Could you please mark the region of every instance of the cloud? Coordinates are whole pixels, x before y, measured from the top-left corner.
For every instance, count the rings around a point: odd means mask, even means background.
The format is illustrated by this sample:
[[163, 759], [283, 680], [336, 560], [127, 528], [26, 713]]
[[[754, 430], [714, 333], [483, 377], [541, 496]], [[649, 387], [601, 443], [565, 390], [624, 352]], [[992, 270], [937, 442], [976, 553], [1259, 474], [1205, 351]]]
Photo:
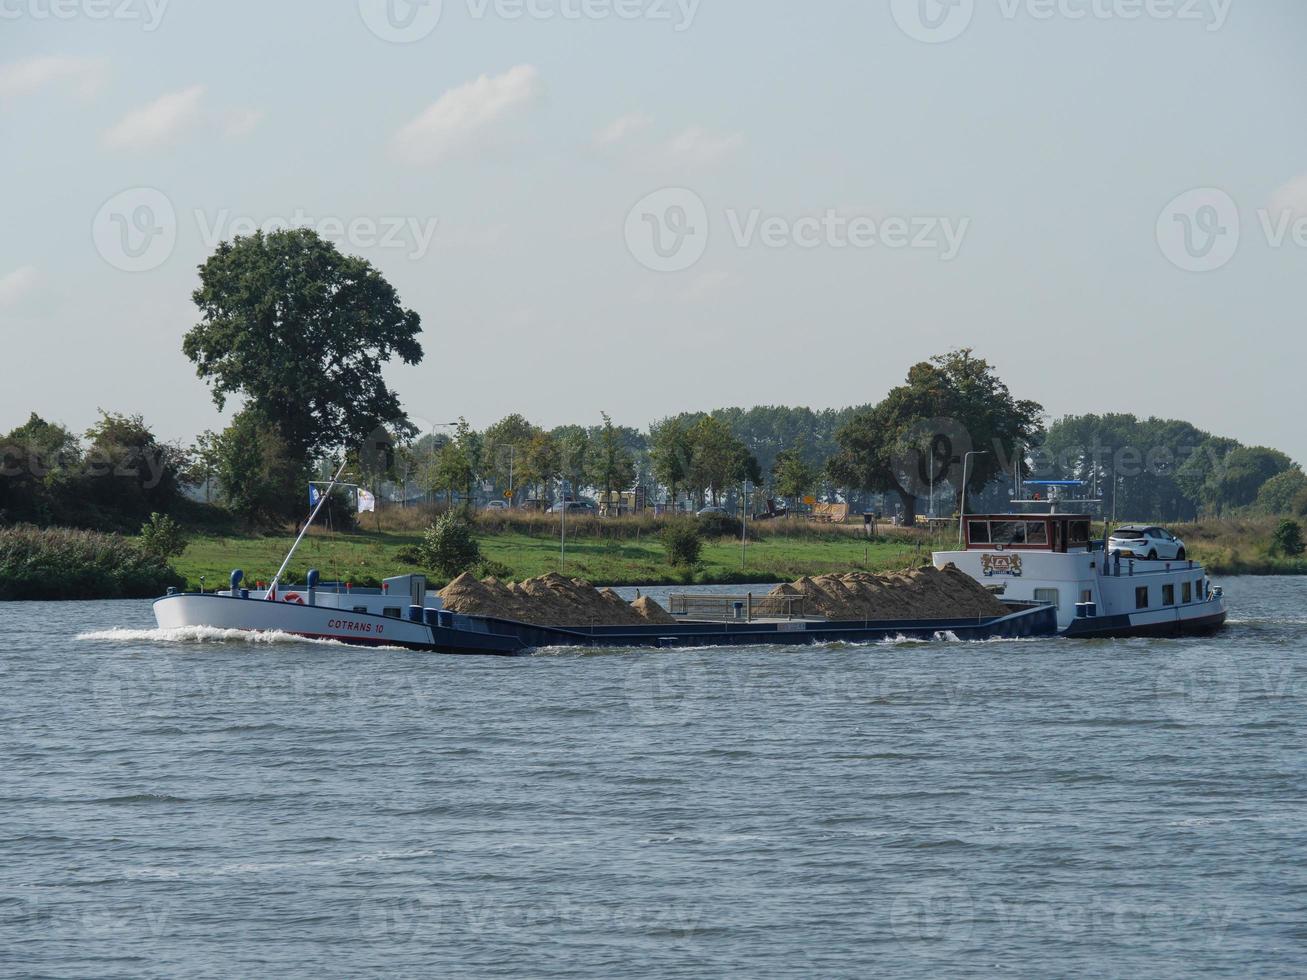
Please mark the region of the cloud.
[[648, 128], [654, 122], [648, 115], [637, 112], [625, 115], [617, 119], [595, 134], [594, 141], [596, 146], [611, 146], [622, 142], [632, 135]]
[[680, 165], [700, 166], [713, 164], [727, 157], [744, 144], [744, 137], [741, 133], [717, 134], [698, 126], [690, 128], [675, 136], [663, 146], [663, 155], [669, 162]]
[[6, 100], [31, 93], [51, 84], [67, 82], [78, 96], [88, 98], [96, 94], [102, 86], [107, 72], [106, 60], [61, 56], [37, 56], [0, 66], [0, 100]]
[[199, 117], [201, 99], [205, 90], [203, 85], [194, 85], [176, 92], [169, 93], [142, 107], [130, 112], [104, 134], [103, 141], [107, 147], [115, 149], [147, 149], [167, 143]]
[[231, 139], [238, 139], [247, 136], [261, 123], [265, 116], [265, 111], [254, 109], [247, 109], [243, 110], [234, 110], [226, 114], [224, 130], [226, 136]]
[[1299, 216], [1307, 216], [1307, 174], [1294, 178], [1276, 191], [1272, 198], [1271, 205], [1272, 214], [1279, 215], [1289, 213]]
[[35, 266], [27, 265], [19, 268], [0, 278], [0, 307], [12, 306], [35, 286], [39, 279], [38, 271]]
[[395, 149], [400, 156], [414, 163], [435, 163], [479, 145], [491, 138], [499, 126], [537, 100], [542, 91], [538, 70], [532, 65], [520, 65], [499, 76], [483, 76], [448, 91], [416, 118], [399, 130], [394, 141]]

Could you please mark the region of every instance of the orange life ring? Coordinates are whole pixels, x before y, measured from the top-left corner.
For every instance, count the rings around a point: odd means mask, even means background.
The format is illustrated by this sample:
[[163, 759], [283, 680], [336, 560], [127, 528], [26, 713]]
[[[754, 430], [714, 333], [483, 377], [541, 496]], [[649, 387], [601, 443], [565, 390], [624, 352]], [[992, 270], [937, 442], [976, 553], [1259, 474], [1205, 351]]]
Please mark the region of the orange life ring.
[[293, 603], [303, 605], [305, 600], [298, 594], [291, 591], [284, 596], [283, 601], [289, 603]]

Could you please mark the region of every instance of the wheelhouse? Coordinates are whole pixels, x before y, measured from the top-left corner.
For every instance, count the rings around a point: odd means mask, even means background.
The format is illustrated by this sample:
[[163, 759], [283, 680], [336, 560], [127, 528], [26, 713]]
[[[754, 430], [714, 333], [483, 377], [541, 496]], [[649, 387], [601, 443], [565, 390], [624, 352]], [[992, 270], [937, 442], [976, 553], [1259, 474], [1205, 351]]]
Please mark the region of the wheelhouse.
[[1021, 515], [1007, 514], [1003, 515], [968, 515], [963, 519], [966, 547], [969, 551], [1013, 550], [1018, 551], [1042, 551], [1061, 554], [1089, 551], [1092, 519], [1086, 515]]

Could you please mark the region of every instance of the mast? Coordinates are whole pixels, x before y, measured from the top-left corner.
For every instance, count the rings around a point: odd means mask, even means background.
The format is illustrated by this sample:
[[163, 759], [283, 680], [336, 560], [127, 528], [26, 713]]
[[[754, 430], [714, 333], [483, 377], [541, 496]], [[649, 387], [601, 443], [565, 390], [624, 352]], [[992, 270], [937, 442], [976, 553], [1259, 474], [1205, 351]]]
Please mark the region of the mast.
[[326, 491], [321, 495], [317, 504], [300, 532], [273, 579], [267, 591], [268, 596], [275, 595], [276, 590], [282, 576], [285, 572], [295, 552], [343, 474], [347, 463], [343, 460], [340, 467], [333, 478]]

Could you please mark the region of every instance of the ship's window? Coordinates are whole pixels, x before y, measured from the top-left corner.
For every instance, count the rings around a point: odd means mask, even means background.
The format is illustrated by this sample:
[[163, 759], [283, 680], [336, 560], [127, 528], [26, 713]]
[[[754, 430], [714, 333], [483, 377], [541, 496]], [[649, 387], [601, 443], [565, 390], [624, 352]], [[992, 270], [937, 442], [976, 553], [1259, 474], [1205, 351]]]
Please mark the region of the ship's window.
[[1203, 580], [1195, 580], [1194, 587], [1199, 601], [1204, 601], [1205, 597], [1203, 584]]
[[356, 613], [366, 614], [369, 612], [369, 608], [366, 606], [353, 606], [353, 612]]
[[1193, 600], [1193, 590], [1192, 583], [1187, 581], [1182, 584], [1182, 600], [1184, 604], [1190, 604]]
[[1026, 544], [1026, 523], [1021, 521], [996, 521], [991, 524], [992, 543], [996, 544], [1013, 545]]
[[402, 618], [402, 612], [400, 608], [396, 607], [384, 607], [383, 614], [385, 617], [398, 619]]
[[1174, 584], [1166, 584], [1162, 586], [1162, 600], [1164, 606], [1171, 606], [1175, 605], [1175, 588]]
[[1026, 534], [1027, 542], [1031, 544], [1048, 545], [1047, 525], [1043, 522], [1027, 522], [1026, 527]]
[[1136, 588], [1136, 609], [1146, 609], [1149, 605], [1149, 588], [1146, 586]]
[[1078, 546], [1087, 546], [1090, 538], [1090, 521], [1071, 521], [1069, 524], [1069, 545], [1073, 547]]
[[1042, 603], [1056, 606], [1060, 606], [1060, 594], [1058, 589], [1034, 589], [1034, 598], [1037, 603]]
[[969, 540], [973, 543], [990, 543], [991, 539], [990, 534], [990, 525], [988, 521], [968, 521], [969, 535]]

